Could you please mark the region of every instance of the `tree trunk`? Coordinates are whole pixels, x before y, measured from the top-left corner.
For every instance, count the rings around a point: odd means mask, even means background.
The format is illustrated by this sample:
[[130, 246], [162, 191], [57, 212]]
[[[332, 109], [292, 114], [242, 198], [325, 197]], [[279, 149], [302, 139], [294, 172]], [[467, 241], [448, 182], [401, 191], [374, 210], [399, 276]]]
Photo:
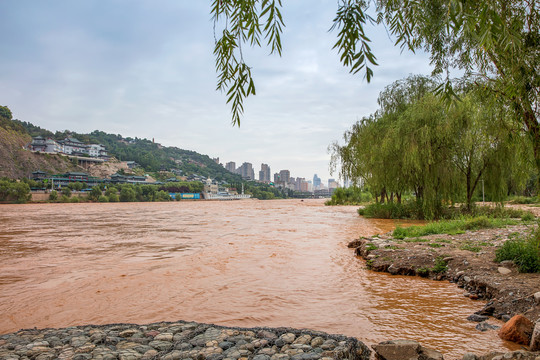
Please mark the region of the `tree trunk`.
[[[527, 131], [530, 137], [533, 148], [535, 163], [539, 175], [540, 173], [540, 126], [530, 105], [531, 104], [521, 104], [523, 115], [524, 122], [527, 127]], [[537, 192], [540, 192], [540, 175], [537, 181]]]
[[471, 168], [469, 164], [466, 175], [466, 184], [467, 190], [466, 188], [467, 194], [466, 207], [469, 212], [471, 211], [472, 201], [472, 194], [473, 190], [471, 182]]

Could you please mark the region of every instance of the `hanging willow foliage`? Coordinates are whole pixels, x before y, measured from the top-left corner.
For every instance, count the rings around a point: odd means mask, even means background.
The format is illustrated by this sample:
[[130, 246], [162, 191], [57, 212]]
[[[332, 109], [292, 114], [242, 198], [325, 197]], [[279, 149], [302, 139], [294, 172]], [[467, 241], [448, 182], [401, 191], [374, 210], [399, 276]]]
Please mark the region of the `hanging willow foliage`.
[[463, 100], [449, 107], [434, 95], [437, 85], [433, 80], [415, 75], [391, 84], [379, 96], [380, 109], [376, 113], [357, 122], [344, 135], [345, 144], [341, 146], [336, 142], [330, 146], [333, 168], [340, 164], [342, 176], [358, 183], [364, 183], [382, 201], [400, 201], [403, 193], [413, 193], [426, 218], [438, 218], [447, 203], [463, 202], [470, 208], [473, 204], [473, 195], [478, 188], [479, 181], [483, 181], [493, 200], [502, 200], [506, 194], [508, 183], [518, 178], [527, 179], [533, 162], [532, 150], [523, 132], [512, 120], [510, 111], [493, 97], [487, 97], [472, 88], [460, 90], [459, 95]]

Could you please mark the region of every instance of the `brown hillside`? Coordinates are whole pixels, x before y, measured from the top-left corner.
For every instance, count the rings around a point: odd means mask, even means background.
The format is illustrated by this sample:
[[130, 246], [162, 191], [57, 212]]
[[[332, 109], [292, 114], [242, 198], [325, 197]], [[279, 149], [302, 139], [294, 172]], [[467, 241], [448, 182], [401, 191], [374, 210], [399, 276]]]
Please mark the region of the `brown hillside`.
[[17, 132], [13, 130], [0, 127], [0, 177], [6, 177], [16, 179], [27, 177], [34, 171], [39, 170], [49, 173], [59, 173], [76, 170], [80, 171], [82, 168], [73, 164], [68, 158], [62, 156], [45, 154], [33, 153], [23, 148], [32, 141], [30, 135]]

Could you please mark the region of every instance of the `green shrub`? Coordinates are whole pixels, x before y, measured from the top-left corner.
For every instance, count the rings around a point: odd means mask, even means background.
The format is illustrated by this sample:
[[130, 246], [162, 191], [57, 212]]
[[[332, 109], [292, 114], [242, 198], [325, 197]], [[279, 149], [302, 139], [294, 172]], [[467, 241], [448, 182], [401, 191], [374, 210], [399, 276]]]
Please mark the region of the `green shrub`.
[[79, 197], [73, 197], [69, 199], [69, 202], [72, 203], [79, 203], [80, 201]]
[[361, 214], [359, 208], [359, 214], [369, 218], [396, 219], [423, 219], [423, 214], [421, 208], [417, 206], [416, 202], [408, 202], [403, 204], [395, 203], [383, 203], [385, 204], [377, 203], [366, 205]]
[[527, 211], [519, 209], [513, 208], [508, 208], [500, 206], [493, 207], [485, 206], [474, 207], [469, 216], [485, 216], [489, 218], [521, 218]]
[[56, 190], [52, 190], [49, 196], [49, 201], [57, 201], [58, 199], [58, 192]]
[[522, 221], [534, 221], [535, 219], [535, 217], [533, 213], [529, 211], [528, 211], [522, 215], [521, 218]]
[[119, 198], [121, 202], [133, 202], [137, 200], [136, 195], [134, 188], [125, 186], [127, 187], [123, 187], [121, 191], [120, 192], [120, 198]]
[[421, 267], [417, 269], [416, 270], [416, 274], [422, 277], [427, 277], [429, 274], [429, 269], [425, 267]]
[[62, 195], [68, 198], [71, 197], [72, 193], [71, 194], [71, 189], [68, 187], [63, 187], [61, 190]]
[[435, 264], [433, 268], [432, 269], [433, 272], [438, 273], [442, 273], [447, 271], [448, 267], [446, 262], [442, 256], [435, 258]]
[[357, 205], [368, 202], [372, 201], [373, 196], [370, 192], [361, 190], [360, 188], [354, 187], [347, 188], [337, 188], [333, 193], [331, 199], [325, 202], [325, 205]]
[[492, 227], [492, 224], [489, 219], [485, 216], [482, 216], [474, 218], [465, 221], [464, 228], [467, 230], [473, 230]]
[[108, 197], [104, 195], [100, 195], [98, 198], [98, 202], [103, 203], [109, 202], [109, 198]]
[[99, 201], [100, 196], [102, 195], [102, 191], [100, 187], [101, 186], [94, 186], [88, 195], [88, 199], [92, 201]]
[[533, 204], [537, 202], [537, 198], [535, 197], [516, 196], [511, 198], [508, 201], [516, 204]]
[[117, 194], [116, 193], [112, 193], [107, 196], [110, 203], [111, 202], [119, 202], [119, 198]]
[[518, 267], [520, 272], [527, 273], [536, 273], [540, 272], [540, 230], [538, 229], [526, 237], [516, 237], [505, 242], [501, 248], [496, 251], [496, 256], [495, 261], [500, 262], [506, 260], [512, 260]]

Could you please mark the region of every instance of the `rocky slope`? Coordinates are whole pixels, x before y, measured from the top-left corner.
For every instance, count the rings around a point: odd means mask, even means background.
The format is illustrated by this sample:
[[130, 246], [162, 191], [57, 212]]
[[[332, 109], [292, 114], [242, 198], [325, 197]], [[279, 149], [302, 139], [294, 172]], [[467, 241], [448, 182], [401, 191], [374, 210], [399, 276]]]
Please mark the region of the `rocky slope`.
[[33, 153], [23, 148], [31, 141], [30, 135], [18, 132], [14, 130], [0, 127], [0, 177], [6, 177], [16, 179], [27, 177], [34, 171], [39, 170], [51, 173], [60, 173], [68, 171], [73, 171], [81, 170], [83, 169], [74, 164], [66, 157], [55, 155]]

